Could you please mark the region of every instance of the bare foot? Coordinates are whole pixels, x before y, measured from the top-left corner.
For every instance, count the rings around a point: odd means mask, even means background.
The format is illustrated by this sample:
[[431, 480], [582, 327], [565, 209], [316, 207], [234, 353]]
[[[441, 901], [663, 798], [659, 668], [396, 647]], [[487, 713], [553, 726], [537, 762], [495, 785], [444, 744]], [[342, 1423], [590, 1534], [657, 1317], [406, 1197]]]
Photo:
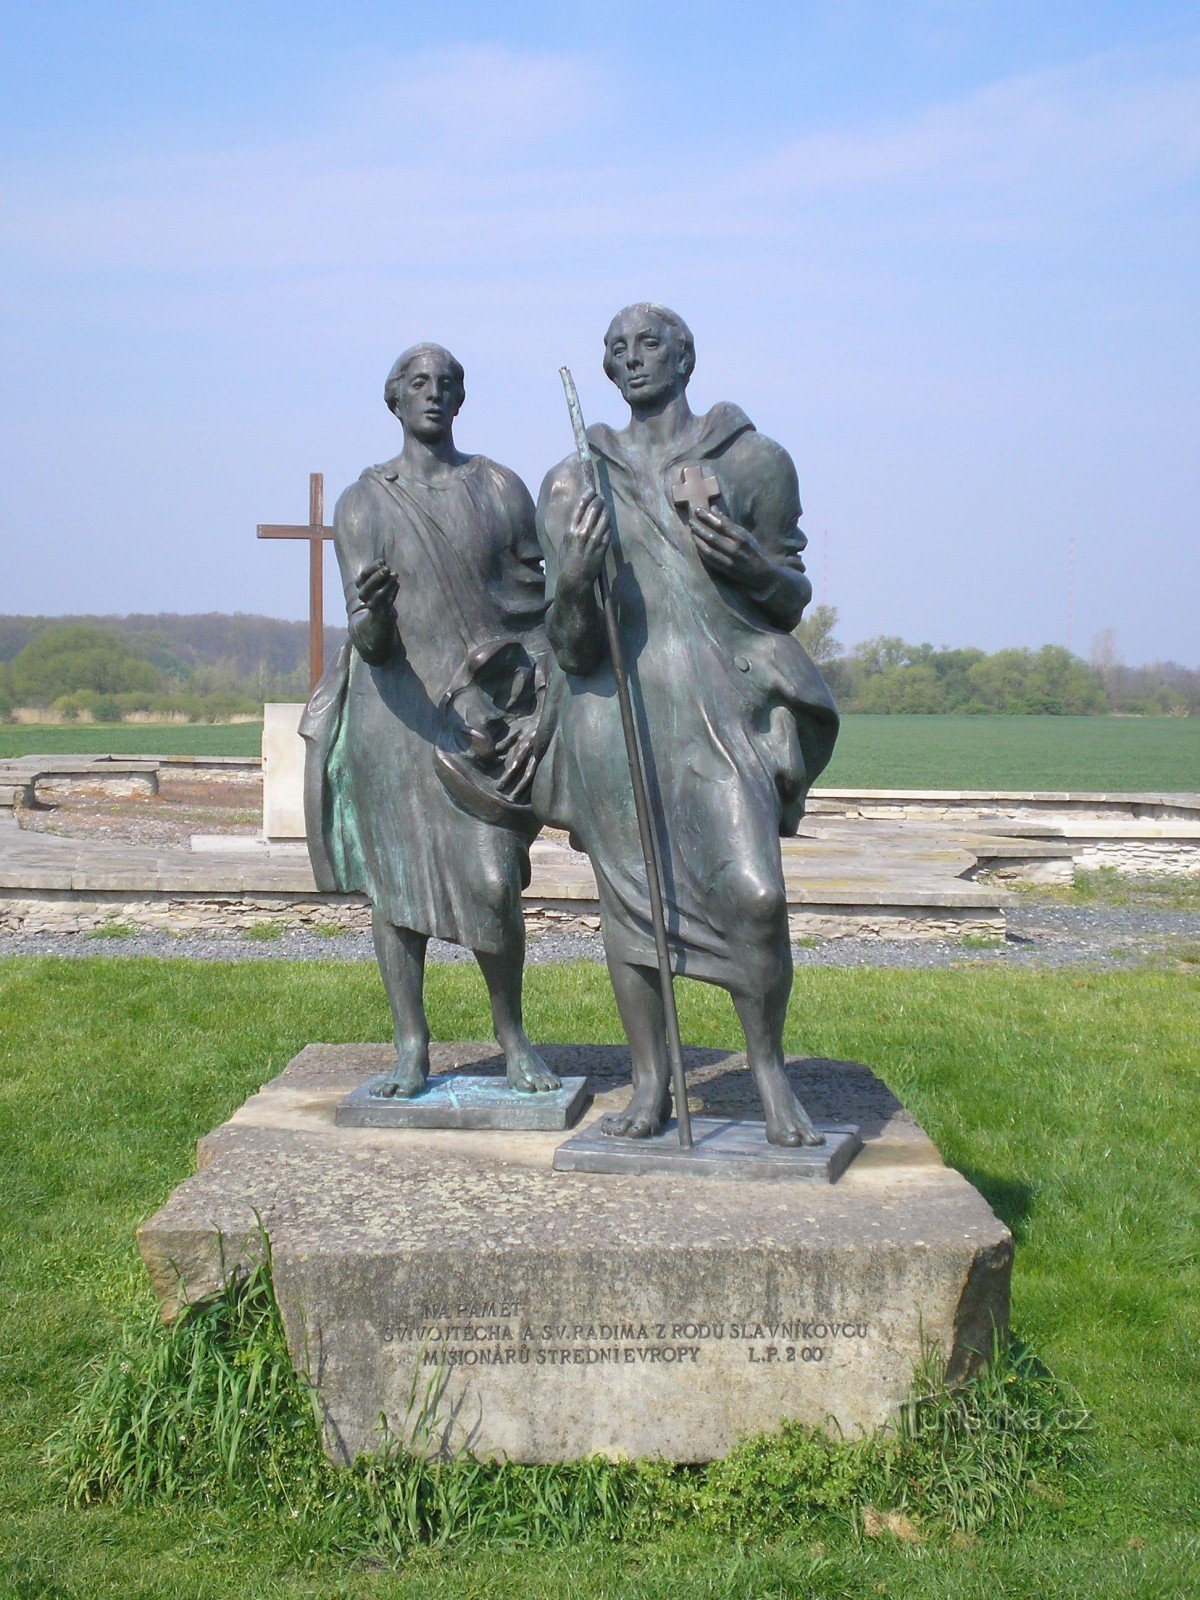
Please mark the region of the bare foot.
[[660, 1133], [671, 1114], [671, 1098], [653, 1085], [646, 1090], [636, 1087], [628, 1105], [623, 1111], [606, 1114], [599, 1123], [602, 1133], [614, 1137], [645, 1139]]
[[777, 1067], [759, 1072], [757, 1082], [764, 1109], [767, 1141], [780, 1146], [821, 1146], [825, 1141], [825, 1136], [815, 1126], [794, 1094], [783, 1070]]
[[523, 1092], [549, 1092], [561, 1088], [561, 1079], [551, 1071], [523, 1032], [505, 1051], [508, 1087]]
[[429, 1072], [428, 1042], [420, 1042], [405, 1048], [400, 1052], [391, 1073], [371, 1091], [372, 1097], [387, 1098], [412, 1098], [425, 1088]]

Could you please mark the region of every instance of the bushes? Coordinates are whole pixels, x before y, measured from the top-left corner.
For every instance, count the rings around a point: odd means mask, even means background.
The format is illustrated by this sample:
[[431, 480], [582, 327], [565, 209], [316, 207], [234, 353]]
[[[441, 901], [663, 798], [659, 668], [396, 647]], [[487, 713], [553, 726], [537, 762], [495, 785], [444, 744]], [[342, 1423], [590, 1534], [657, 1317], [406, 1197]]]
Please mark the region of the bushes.
[[848, 712], [895, 714], [968, 713], [976, 714], [1079, 715], [1102, 713], [1108, 708], [1100, 673], [1060, 646], [1047, 645], [1038, 650], [1010, 649], [988, 654], [978, 649], [934, 649], [931, 644], [912, 645], [899, 638], [884, 636], [866, 641], [836, 664], [840, 708]]

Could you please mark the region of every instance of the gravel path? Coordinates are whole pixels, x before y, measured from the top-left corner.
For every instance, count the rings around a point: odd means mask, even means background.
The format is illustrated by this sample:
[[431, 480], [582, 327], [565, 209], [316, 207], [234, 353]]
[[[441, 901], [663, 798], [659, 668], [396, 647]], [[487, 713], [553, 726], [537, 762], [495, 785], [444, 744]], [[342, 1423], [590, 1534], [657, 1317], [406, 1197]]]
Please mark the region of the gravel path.
[[[1165, 910], [1151, 904], [1077, 906], [1025, 897], [1008, 911], [1008, 938], [1001, 944], [981, 948], [962, 942], [841, 939], [793, 948], [797, 967], [940, 968], [967, 965], [1002, 965], [1053, 968], [1083, 964], [1109, 969], [1134, 967], [1153, 961], [1196, 963], [1200, 955], [1200, 910]], [[272, 960], [375, 960], [369, 934], [332, 936], [303, 931], [287, 931], [267, 941], [238, 934], [209, 938], [150, 933], [122, 937], [0, 934], [0, 955], [165, 957], [225, 961]], [[527, 962], [532, 965], [575, 960], [604, 961], [600, 936], [548, 933], [530, 939]], [[471, 959], [463, 949], [434, 940], [429, 946], [429, 960], [439, 962]]]

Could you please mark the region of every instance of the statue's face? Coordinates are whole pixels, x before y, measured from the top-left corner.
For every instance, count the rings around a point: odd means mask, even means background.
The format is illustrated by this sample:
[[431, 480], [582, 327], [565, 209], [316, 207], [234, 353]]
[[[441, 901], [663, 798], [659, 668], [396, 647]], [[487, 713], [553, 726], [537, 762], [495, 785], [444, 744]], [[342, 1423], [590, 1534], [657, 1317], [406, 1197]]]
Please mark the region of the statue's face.
[[684, 390], [687, 378], [682, 369], [684, 352], [672, 329], [651, 313], [634, 309], [620, 314], [611, 324], [605, 339], [605, 370], [634, 411]]
[[405, 429], [424, 442], [435, 443], [448, 436], [465, 397], [463, 389], [445, 356], [432, 352], [423, 352], [409, 363], [394, 403], [394, 409]]

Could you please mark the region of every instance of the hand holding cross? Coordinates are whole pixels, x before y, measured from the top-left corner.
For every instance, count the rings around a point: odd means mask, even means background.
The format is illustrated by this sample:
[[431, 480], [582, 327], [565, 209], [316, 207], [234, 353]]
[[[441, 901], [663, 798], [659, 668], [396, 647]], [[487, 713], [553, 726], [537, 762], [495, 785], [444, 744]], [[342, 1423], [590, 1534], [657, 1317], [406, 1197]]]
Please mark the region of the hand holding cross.
[[776, 567], [751, 533], [724, 514], [711, 508], [721, 492], [717, 478], [705, 474], [701, 467], [690, 465], [681, 468], [678, 479], [671, 487], [672, 501], [689, 515], [689, 526], [704, 565], [714, 575], [747, 589], [757, 597], [774, 584]]

